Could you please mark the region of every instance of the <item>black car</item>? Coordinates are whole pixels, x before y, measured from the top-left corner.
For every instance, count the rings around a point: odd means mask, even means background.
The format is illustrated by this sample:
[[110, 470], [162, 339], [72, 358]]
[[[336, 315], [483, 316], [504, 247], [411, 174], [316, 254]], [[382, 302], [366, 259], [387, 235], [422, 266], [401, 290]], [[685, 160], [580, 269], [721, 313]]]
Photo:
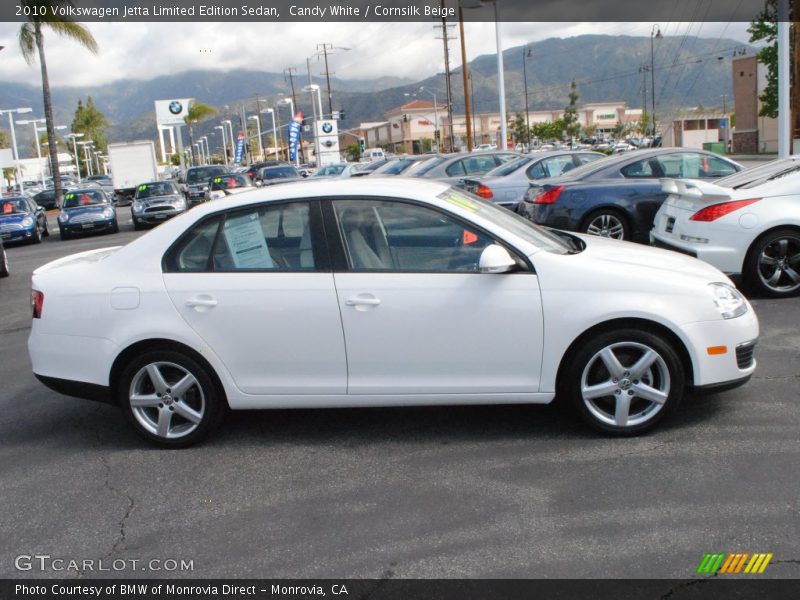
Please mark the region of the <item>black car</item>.
[[50, 210], [58, 208], [58, 204], [56, 198], [54, 188], [48, 188], [34, 195], [33, 198], [38, 205], [47, 210]]
[[193, 167], [188, 169], [186, 175], [186, 186], [187, 184], [186, 198], [190, 207], [205, 201], [208, 190], [208, 184], [209, 180], [215, 177], [223, 175], [228, 172], [228, 168], [221, 165]]
[[293, 165], [284, 164], [277, 166], [265, 167], [260, 170], [257, 175], [256, 182], [262, 185], [271, 185], [300, 180], [302, 177]]
[[246, 169], [245, 173], [251, 180], [255, 180], [259, 171], [265, 167], [271, 167], [276, 166], [287, 165], [290, 164], [284, 161], [275, 159], [277, 160], [271, 160], [259, 161], [252, 164]]
[[613, 238], [647, 243], [656, 213], [667, 196], [662, 190], [659, 178], [720, 178], [742, 170], [742, 166], [728, 159], [707, 151], [685, 148], [660, 148], [634, 151], [599, 160], [573, 169], [564, 175], [531, 182], [523, 201], [517, 207], [517, 212], [544, 226]]

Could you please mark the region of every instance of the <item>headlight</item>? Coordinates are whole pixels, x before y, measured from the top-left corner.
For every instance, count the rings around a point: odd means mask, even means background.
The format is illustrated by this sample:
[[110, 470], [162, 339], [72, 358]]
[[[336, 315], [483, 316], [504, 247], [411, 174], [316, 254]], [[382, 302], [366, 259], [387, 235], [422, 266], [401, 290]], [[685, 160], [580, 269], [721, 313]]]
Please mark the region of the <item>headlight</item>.
[[709, 287], [714, 299], [714, 302], [721, 315], [725, 319], [729, 319], [741, 316], [747, 312], [747, 303], [744, 297], [734, 288], [727, 284], [721, 283], [710, 283]]
[[29, 227], [33, 225], [34, 221], [32, 217], [28, 216], [26, 216], [22, 221], [21, 223], [23, 227]]
[[174, 207], [175, 208], [179, 210], [186, 208], [186, 201], [182, 198], [176, 198], [172, 203]]
[[132, 210], [135, 212], [141, 212], [143, 208], [143, 204], [139, 201], [134, 201], [132, 204]]
[[58, 221], [64, 223], [68, 221], [69, 219], [69, 214], [63, 211], [59, 213], [58, 217]]
[[103, 210], [103, 216], [107, 218], [111, 218], [114, 216], [114, 212], [112, 208], [108, 207]]

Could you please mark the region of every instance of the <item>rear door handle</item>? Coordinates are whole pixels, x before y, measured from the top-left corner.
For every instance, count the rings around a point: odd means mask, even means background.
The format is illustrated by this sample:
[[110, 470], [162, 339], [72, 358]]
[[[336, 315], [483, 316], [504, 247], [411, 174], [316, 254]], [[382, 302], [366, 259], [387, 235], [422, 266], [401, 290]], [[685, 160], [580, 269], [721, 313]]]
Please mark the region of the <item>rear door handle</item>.
[[188, 307], [196, 308], [200, 307], [209, 308], [216, 307], [218, 304], [217, 300], [208, 296], [201, 296], [193, 298], [186, 301], [185, 304]]

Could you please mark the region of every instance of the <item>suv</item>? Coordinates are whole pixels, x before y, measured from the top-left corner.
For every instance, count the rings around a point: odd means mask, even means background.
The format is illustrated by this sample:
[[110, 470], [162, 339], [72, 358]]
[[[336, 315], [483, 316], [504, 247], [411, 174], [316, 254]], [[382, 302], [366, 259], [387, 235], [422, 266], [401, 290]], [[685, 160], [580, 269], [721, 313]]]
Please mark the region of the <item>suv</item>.
[[225, 166], [217, 165], [208, 166], [194, 167], [188, 169], [186, 173], [186, 195], [187, 201], [190, 207], [203, 202], [207, 200], [208, 184], [211, 179], [225, 174], [229, 171]]

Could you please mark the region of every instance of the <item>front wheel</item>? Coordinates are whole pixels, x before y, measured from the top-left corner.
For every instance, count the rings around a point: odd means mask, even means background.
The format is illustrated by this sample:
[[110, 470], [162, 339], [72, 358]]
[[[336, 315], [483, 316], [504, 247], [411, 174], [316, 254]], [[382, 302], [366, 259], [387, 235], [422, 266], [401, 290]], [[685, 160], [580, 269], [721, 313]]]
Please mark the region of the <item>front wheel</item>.
[[42, 233], [40, 228], [38, 224], [36, 224], [34, 228], [33, 235], [30, 243], [37, 244], [41, 243], [42, 239]]
[[748, 283], [764, 295], [772, 297], [786, 297], [794, 295], [800, 292], [800, 231], [792, 229], [778, 229], [762, 236], [755, 241], [748, 253], [743, 270], [743, 274]]
[[559, 380], [559, 395], [572, 405], [582, 419], [595, 429], [617, 435], [635, 435], [651, 429], [679, 404], [684, 392], [685, 376], [682, 364], [674, 349], [661, 336], [639, 329], [625, 329], [601, 334], [577, 348], [573, 355], [566, 358], [564, 368]]
[[0, 245], [0, 278], [8, 277], [10, 275], [10, 271], [9, 266], [7, 254], [5, 251], [4, 247]]
[[621, 240], [625, 240], [630, 239], [630, 234], [626, 219], [619, 212], [609, 209], [603, 209], [592, 213], [587, 217], [583, 224], [582, 231], [588, 234], [603, 237]]
[[141, 436], [164, 447], [175, 448], [186, 447], [201, 441], [219, 422], [223, 413], [223, 400], [205, 369], [193, 359], [179, 352], [168, 350], [146, 352], [131, 362], [120, 377], [117, 393], [118, 399], [129, 421]]

